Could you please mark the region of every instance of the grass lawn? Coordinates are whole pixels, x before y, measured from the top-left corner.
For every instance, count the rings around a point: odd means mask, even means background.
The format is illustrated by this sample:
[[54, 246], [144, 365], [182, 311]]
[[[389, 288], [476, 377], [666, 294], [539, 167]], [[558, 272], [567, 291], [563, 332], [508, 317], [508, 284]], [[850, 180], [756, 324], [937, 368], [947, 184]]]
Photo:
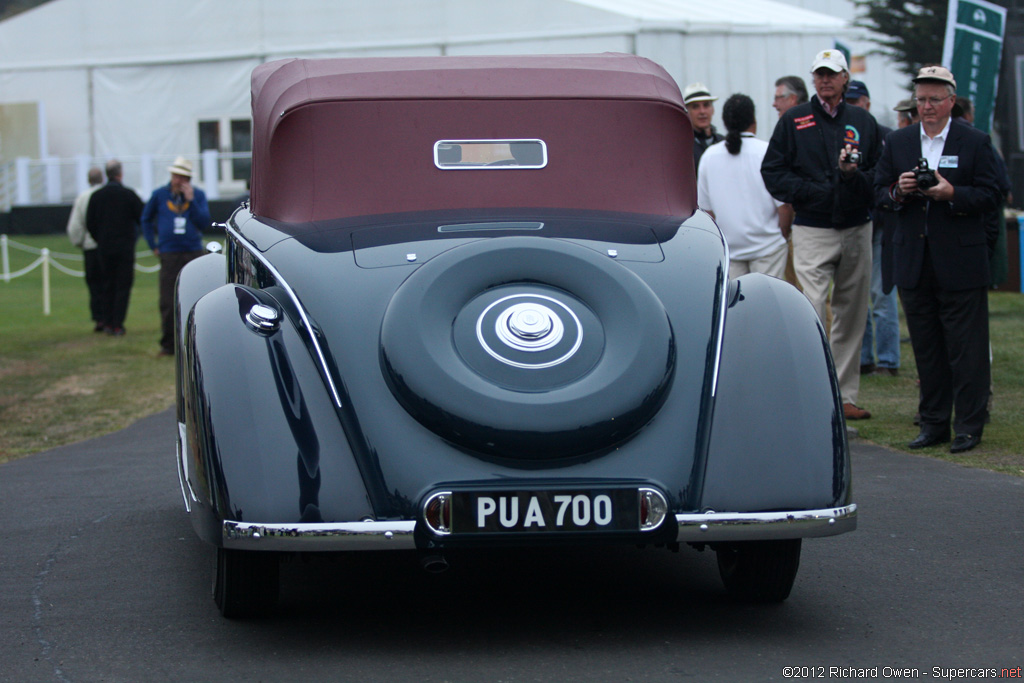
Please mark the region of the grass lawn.
[[[127, 335], [119, 338], [93, 332], [84, 280], [50, 268], [51, 315], [43, 315], [43, 282], [41, 266], [31, 272], [8, 282], [0, 282], [0, 462], [121, 429], [138, 419], [172, 406], [174, 395], [174, 360], [159, 355], [158, 273], [136, 272], [126, 324]], [[80, 254], [63, 235], [45, 236], [10, 236], [12, 242], [66, 254]], [[10, 272], [15, 272], [31, 264], [39, 256], [9, 246]], [[60, 265], [81, 272], [83, 262], [59, 259]], [[150, 254], [138, 260], [139, 265], [156, 266], [158, 260]], [[144, 241], [139, 240], [138, 251], [148, 251]]]
[[[117, 430], [144, 416], [172, 406], [174, 393], [174, 359], [158, 356], [159, 318], [157, 303], [157, 275], [137, 272], [124, 337], [116, 338], [92, 332], [84, 280], [51, 269], [52, 314], [42, 315], [42, 272], [38, 270], [0, 285], [0, 419], [0, 462], [42, 450]], [[920, 454], [1024, 477], [1024, 332], [1024, 294], [992, 293], [990, 297], [994, 388], [992, 420], [979, 447], [965, 455], [953, 456], [943, 446], [921, 450]], [[919, 430], [911, 423], [917, 408], [916, 368], [909, 344], [902, 345], [902, 366], [898, 377], [864, 376], [858, 403], [872, 412], [873, 418], [852, 423], [863, 439], [902, 451]], [[13, 236], [12, 241], [57, 252], [77, 253], [62, 235], [41, 237]], [[14, 272], [30, 264], [38, 256], [10, 249], [10, 268]], [[141, 265], [156, 265], [156, 258], [148, 256], [139, 260]], [[61, 261], [75, 270], [82, 270], [79, 262]]]
[[[989, 297], [992, 356], [992, 373], [994, 389], [990, 423], [986, 426], [981, 445], [965, 454], [951, 455], [947, 444], [914, 452], [968, 465], [1024, 476], [1024, 341], [1024, 295], [1010, 292], [992, 292]], [[917, 407], [917, 373], [913, 353], [909, 343], [901, 344], [901, 366], [899, 377], [863, 375], [858, 404], [872, 412], [872, 418], [850, 423], [864, 439], [896, 449], [907, 450], [905, 445], [918, 434], [919, 428], [912, 423]], [[901, 336], [906, 339], [907, 333], [901, 309]]]

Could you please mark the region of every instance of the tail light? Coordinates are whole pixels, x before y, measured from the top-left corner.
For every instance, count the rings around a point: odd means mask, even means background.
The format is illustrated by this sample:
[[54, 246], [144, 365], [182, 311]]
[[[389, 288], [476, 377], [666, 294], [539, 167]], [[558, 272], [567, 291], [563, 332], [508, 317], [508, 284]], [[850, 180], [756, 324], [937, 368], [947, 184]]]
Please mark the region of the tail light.
[[668, 510], [668, 505], [666, 500], [662, 493], [654, 489], [646, 488], [642, 488], [638, 490], [640, 506], [640, 531], [650, 531], [659, 527], [666, 518]]

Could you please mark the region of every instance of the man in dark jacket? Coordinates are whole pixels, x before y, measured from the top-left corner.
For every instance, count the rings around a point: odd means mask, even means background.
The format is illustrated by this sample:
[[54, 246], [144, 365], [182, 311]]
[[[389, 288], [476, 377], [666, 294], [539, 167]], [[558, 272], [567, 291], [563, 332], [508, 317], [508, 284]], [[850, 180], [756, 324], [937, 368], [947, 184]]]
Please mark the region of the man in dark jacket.
[[122, 184], [122, 164], [115, 159], [106, 164], [107, 183], [91, 195], [86, 213], [86, 229], [96, 242], [101, 275], [99, 311], [107, 334], [118, 336], [125, 334], [124, 324], [134, 277], [135, 247], [139, 232], [139, 223], [143, 207], [142, 201], [136, 193]]
[[[898, 286], [920, 378], [920, 433], [908, 446], [919, 449], [950, 441], [950, 421], [957, 435], [949, 449], [955, 453], [970, 450], [980, 443], [990, 385], [988, 302], [990, 235], [987, 218], [1000, 202], [999, 167], [989, 136], [967, 125], [952, 121], [956, 84], [953, 74], [943, 66], [923, 67], [913, 81], [920, 122], [893, 132], [888, 138], [875, 175], [876, 199], [894, 207], [896, 222], [891, 244], [883, 245], [892, 252], [892, 271], [882, 273], [886, 286]], [[915, 172], [925, 159], [934, 178]]]
[[792, 231], [795, 271], [802, 289], [825, 324], [830, 288], [832, 313], [830, 343], [837, 370], [846, 419], [866, 419], [870, 413], [856, 405], [860, 381], [860, 354], [869, 299], [872, 256], [872, 227], [869, 211], [873, 201], [872, 181], [874, 166], [880, 153], [882, 139], [876, 120], [865, 110], [847, 104], [843, 99], [850, 79], [846, 59], [839, 50], [825, 50], [816, 55], [811, 68], [816, 95], [807, 103], [791, 108], [779, 118], [761, 168], [766, 187], [777, 200], [792, 204], [796, 214]]

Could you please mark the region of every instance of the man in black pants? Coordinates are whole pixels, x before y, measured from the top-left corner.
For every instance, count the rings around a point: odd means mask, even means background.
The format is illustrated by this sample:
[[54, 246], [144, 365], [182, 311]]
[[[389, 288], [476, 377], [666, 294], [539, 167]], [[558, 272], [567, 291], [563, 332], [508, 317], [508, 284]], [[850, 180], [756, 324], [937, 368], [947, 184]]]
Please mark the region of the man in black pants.
[[[1000, 202], [997, 159], [988, 134], [950, 119], [956, 99], [956, 83], [951, 71], [940, 66], [923, 67], [915, 78], [915, 98], [921, 121], [890, 134], [876, 169], [875, 188], [877, 201], [894, 207], [895, 229], [891, 242], [883, 246], [892, 251], [891, 270], [883, 273], [885, 287], [898, 286], [921, 381], [920, 433], [908, 447], [922, 448], [950, 441], [950, 420], [956, 434], [949, 451], [958, 454], [979, 445], [987, 413], [986, 406], [990, 385], [988, 307], [989, 253], [994, 241], [987, 228], [987, 218]], [[916, 171], [925, 159], [934, 179]]]
[[125, 334], [124, 324], [134, 277], [135, 250], [143, 204], [139, 196], [131, 189], [122, 185], [122, 164], [115, 159], [106, 164], [107, 183], [91, 195], [86, 214], [86, 229], [96, 242], [101, 275], [100, 298], [98, 309], [105, 330], [108, 334], [119, 336]]

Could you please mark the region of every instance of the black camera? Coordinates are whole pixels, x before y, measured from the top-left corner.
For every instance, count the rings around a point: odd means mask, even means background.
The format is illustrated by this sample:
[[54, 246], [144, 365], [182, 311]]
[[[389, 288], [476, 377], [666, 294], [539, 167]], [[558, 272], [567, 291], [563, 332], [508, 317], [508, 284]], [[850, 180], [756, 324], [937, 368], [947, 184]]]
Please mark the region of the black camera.
[[915, 177], [918, 189], [923, 191], [938, 185], [939, 182], [934, 171], [930, 169], [926, 158], [920, 158], [917, 168], [914, 169]]
[[852, 150], [847, 154], [846, 158], [846, 162], [851, 164], [858, 165], [861, 163], [862, 157], [861, 153], [857, 150]]

